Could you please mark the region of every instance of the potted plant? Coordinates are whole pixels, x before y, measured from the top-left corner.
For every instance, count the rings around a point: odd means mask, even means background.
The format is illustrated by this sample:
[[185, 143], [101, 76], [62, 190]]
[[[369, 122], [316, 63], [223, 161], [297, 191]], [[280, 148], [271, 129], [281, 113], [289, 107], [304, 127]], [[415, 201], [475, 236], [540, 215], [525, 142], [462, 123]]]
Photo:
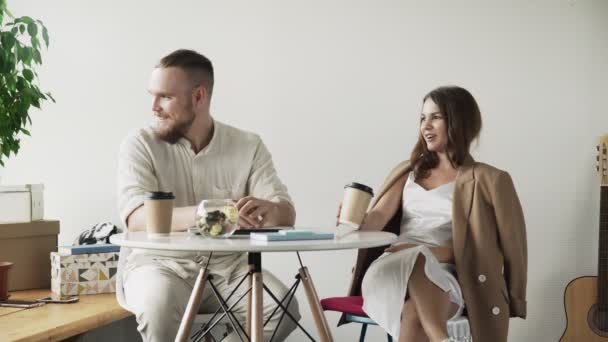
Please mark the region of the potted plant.
[[27, 125], [31, 125], [31, 120], [29, 112], [33, 107], [40, 108], [43, 101], [50, 100], [55, 102], [50, 93], [43, 93], [38, 86], [36, 67], [42, 64], [41, 50], [43, 46], [48, 48], [49, 42], [49, 37], [47, 29], [40, 20], [36, 20], [26, 16], [15, 18], [8, 10], [6, 6], [6, 0], [0, 0], [0, 171], [4, 165], [4, 161], [12, 154], [16, 155], [20, 147], [20, 135], [24, 134], [30, 136], [30, 132], [26, 129]]

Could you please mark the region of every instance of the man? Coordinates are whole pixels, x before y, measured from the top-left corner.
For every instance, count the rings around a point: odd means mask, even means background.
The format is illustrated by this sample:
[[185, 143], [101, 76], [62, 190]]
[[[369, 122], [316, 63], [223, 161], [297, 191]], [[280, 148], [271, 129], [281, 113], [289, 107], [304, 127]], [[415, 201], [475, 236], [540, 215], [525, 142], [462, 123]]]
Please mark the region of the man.
[[[148, 91], [153, 97], [152, 108], [156, 119], [153, 125], [140, 129], [126, 138], [120, 148], [118, 172], [118, 203], [121, 218], [130, 231], [144, 230], [146, 222], [143, 205], [145, 191], [172, 191], [175, 196], [172, 224], [172, 231], [183, 231], [194, 225], [195, 207], [203, 199], [220, 198], [237, 199], [241, 226], [252, 228], [270, 226], [293, 226], [295, 219], [295, 210], [287, 190], [278, 177], [269, 152], [258, 135], [243, 131], [214, 120], [209, 112], [214, 80], [212, 63], [204, 56], [192, 50], [178, 50], [163, 58], [151, 74]], [[201, 264], [207, 262], [207, 253], [172, 252], [134, 250], [122, 253], [118, 276], [117, 297], [122, 306], [135, 313], [139, 331], [145, 341], [172, 341], [175, 337]], [[223, 296], [227, 296], [238, 280], [248, 272], [246, 256], [241, 253], [216, 253], [210, 261], [210, 273]], [[264, 271], [264, 282], [280, 299], [289, 290], [271, 274]], [[220, 305], [206, 285], [199, 312], [214, 312]], [[295, 323], [286, 317], [281, 324], [275, 337], [283, 341], [295, 327]], [[277, 304], [266, 293], [263, 299], [265, 320]], [[270, 337], [281, 316], [276, 313], [264, 329], [265, 338]], [[244, 323], [246, 313], [245, 300], [235, 310], [237, 317]], [[299, 320], [298, 305], [295, 299], [288, 309]], [[233, 332], [228, 340], [237, 340], [238, 336]]]

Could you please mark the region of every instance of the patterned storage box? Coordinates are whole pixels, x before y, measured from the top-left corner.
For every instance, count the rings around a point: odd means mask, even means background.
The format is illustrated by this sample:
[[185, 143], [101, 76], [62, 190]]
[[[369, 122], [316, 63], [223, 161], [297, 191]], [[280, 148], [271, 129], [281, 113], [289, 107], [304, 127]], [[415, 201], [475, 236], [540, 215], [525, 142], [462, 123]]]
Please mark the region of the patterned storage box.
[[51, 289], [53, 293], [64, 295], [79, 295], [105, 293], [115, 292], [116, 275], [119, 255], [119, 252], [72, 255], [61, 255], [56, 252], [51, 252]]

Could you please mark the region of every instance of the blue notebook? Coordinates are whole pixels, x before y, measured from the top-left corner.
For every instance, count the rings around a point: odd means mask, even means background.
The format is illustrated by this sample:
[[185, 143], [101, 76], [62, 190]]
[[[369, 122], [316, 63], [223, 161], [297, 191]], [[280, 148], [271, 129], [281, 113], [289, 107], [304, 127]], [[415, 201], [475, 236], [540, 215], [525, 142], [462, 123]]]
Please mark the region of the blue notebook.
[[103, 253], [120, 252], [120, 246], [112, 244], [94, 244], [92, 245], [83, 245], [61, 246], [58, 247], [58, 253], [61, 255], [75, 255], [84, 254]]
[[250, 233], [250, 239], [264, 241], [283, 241], [306, 240], [311, 240], [334, 239], [334, 233], [315, 232], [307, 230], [280, 230], [282, 231], [271, 233]]

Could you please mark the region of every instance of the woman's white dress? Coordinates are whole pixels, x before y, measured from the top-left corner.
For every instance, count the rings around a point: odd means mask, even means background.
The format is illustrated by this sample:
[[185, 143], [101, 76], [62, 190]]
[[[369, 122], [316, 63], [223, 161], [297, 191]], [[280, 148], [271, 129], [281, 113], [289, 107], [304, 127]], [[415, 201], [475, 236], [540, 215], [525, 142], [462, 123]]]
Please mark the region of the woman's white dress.
[[404, 187], [402, 198], [403, 214], [401, 222], [401, 230], [398, 242], [394, 244], [411, 243], [419, 245], [394, 253], [385, 253], [372, 263], [366, 273], [362, 282], [362, 295], [364, 299], [363, 310], [393, 337], [398, 338], [400, 329], [401, 313], [407, 290], [408, 281], [418, 255], [423, 254], [426, 260], [424, 269], [427, 276], [431, 281], [448, 294], [450, 301], [460, 306], [453, 318], [460, 316], [464, 307], [464, 302], [460, 286], [454, 276], [455, 270], [454, 265], [439, 263], [428, 247], [452, 246], [452, 201], [454, 182], [448, 183], [430, 190], [426, 190], [414, 181], [413, 173], [411, 171]]

